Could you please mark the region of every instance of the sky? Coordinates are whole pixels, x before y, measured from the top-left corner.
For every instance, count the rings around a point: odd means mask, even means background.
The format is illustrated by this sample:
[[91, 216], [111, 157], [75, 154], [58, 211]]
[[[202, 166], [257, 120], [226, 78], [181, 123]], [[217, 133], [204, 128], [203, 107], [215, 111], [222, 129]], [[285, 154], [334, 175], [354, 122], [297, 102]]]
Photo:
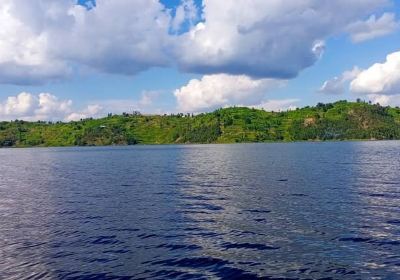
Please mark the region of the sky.
[[107, 114], [137, 111], [147, 114], [210, 112], [218, 108], [232, 106], [245, 106], [277, 111], [345, 99], [350, 101], [358, 98], [383, 105], [400, 106], [400, 0], [392, 0], [206, 0], [0, 0], [0, 120], [55, 120], [68, 121], [91, 117], [100, 117]]

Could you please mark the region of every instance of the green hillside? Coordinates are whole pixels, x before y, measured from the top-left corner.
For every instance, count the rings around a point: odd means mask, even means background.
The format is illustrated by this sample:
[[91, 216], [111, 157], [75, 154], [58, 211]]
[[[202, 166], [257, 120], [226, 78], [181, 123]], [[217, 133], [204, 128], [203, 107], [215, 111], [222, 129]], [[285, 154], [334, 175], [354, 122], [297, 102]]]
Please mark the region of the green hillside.
[[59, 146], [70, 146], [156, 144], [187, 143], [229, 143], [252, 142], [325, 140], [378, 139], [400, 139], [400, 109], [359, 102], [338, 101], [330, 104], [319, 103], [316, 107], [307, 107], [285, 112], [271, 112], [243, 107], [237, 107], [220, 109], [213, 112], [196, 115], [142, 115], [138, 113], [118, 115], [112, 115], [99, 119], [87, 119], [76, 122], [63, 123], [33, 122], [18, 121], [6, 122], [0, 122], [0, 147]]

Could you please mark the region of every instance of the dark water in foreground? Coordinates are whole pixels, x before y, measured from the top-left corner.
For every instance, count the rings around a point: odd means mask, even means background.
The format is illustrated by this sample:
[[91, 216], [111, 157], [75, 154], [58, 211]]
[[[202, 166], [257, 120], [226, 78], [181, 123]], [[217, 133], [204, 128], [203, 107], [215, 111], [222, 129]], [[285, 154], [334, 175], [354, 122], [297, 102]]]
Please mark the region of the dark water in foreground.
[[313, 279], [327, 277], [334, 279], [400, 279], [400, 142], [387, 142], [308, 143], [221, 145], [160, 146], [82, 148], [0, 149], [0, 279], [233, 279], [274, 278]]

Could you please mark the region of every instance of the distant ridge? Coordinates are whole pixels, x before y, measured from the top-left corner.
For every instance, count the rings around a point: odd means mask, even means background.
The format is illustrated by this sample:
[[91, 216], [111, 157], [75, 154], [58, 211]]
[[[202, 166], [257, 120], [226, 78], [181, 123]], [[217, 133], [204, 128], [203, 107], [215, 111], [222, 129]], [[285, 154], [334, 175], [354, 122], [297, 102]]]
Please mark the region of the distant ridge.
[[87, 119], [71, 123], [28, 122], [24, 121], [0, 122], [0, 147], [64, 146], [122, 145], [143, 144], [213, 143], [271, 142], [280, 141], [315, 141], [369, 139], [375, 140], [392, 139], [400, 139], [400, 109], [361, 102], [340, 101], [327, 104], [319, 103], [313, 107], [306, 107], [294, 110], [282, 112], [268, 112], [263, 110], [244, 107], [235, 107], [220, 109], [210, 113], [205, 113], [193, 116], [189, 114], [161, 115], [142, 115], [137, 112], [131, 114], [113, 115], [98, 119]]

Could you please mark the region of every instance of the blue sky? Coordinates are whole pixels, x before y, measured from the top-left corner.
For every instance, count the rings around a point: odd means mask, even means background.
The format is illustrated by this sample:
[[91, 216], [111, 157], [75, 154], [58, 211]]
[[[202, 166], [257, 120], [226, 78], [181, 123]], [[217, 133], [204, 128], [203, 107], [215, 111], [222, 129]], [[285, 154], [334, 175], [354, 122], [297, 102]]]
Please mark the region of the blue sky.
[[[128, 0], [100, 0], [84, 9], [66, 1], [34, 0], [28, 3], [19, 0], [6, 0], [0, 7], [0, 22], [6, 22], [5, 33], [0, 35], [0, 120], [19, 118], [33, 120], [39, 118], [70, 120], [78, 117], [101, 116], [108, 112], [118, 113], [125, 111], [139, 110], [146, 113], [158, 113], [182, 111], [193, 112], [211, 111], [219, 107], [238, 105], [251, 106], [274, 110], [285, 109], [344, 99], [352, 100], [360, 98], [395, 106], [400, 104], [400, 79], [395, 56], [390, 64], [386, 59], [387, 55], [399, 52], [400, 32], [399, 17], [400, 1], [373, 0], [359, 1], [300, 1], [290, 4], [262, 1], [216, 1], [166, 0], [158, 1]], [[358, 68], [349, 75], [343, 73], [350, 70]], [[381, 63], [383, 67], [372, 67], [376, 63]], [[53, 17], [51, 13], [60, 13]], [[365, 84], [373, 80], [374, 84]]]

